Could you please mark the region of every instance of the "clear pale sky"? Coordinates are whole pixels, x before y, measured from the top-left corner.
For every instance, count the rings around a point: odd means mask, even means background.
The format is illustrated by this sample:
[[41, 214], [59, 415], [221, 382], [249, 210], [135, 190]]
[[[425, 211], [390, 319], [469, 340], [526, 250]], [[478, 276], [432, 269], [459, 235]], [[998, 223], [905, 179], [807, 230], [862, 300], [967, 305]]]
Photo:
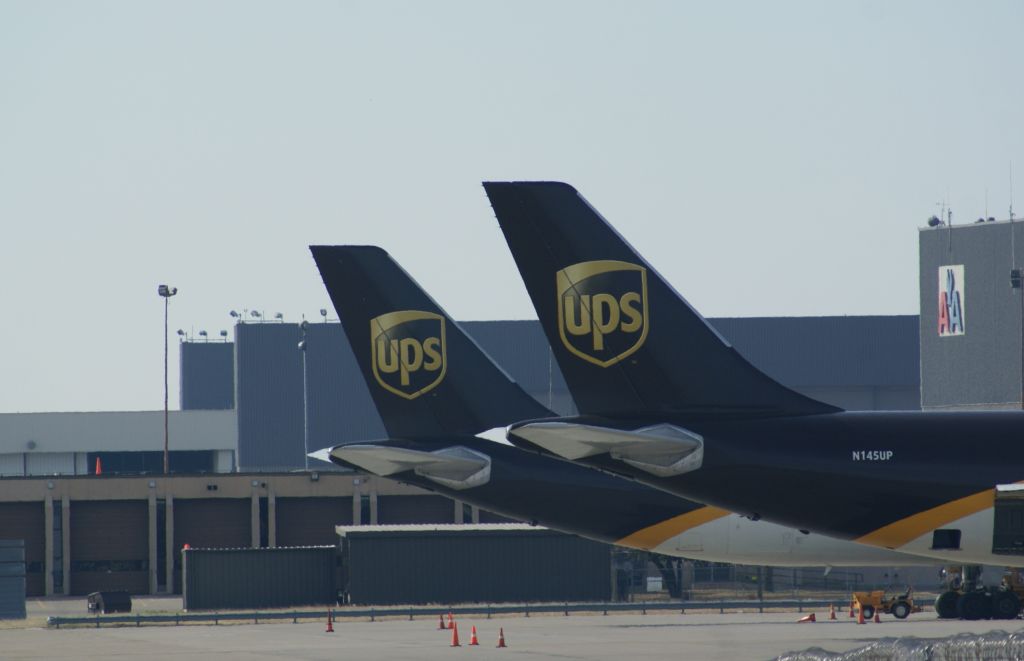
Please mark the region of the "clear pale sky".
[[480, 184], [481, 180], [554, 179], [573, 183], [705, 316], [916, 314], [918, 229], [944, 200], [963, 224], [988, 214], [1007, 218], [1013, 161], [1024, 215], [1024, 88], [1019, 75], [1024, 54], [1024, 2], [416, 2], [94, 1], [0, 0], [0, 388], [0, 411], [141, 410], [162, 408], [163, 305], [155, 290], [161, 282], [180, 288], [170, 307], [172, 408], [178, 403], [175, 330], [231, 330], [230, 309], [256, 309], [294, 321], [330, 305], [306, 246], [312, 243], [381, 244], [459, 320], [535, 318]]

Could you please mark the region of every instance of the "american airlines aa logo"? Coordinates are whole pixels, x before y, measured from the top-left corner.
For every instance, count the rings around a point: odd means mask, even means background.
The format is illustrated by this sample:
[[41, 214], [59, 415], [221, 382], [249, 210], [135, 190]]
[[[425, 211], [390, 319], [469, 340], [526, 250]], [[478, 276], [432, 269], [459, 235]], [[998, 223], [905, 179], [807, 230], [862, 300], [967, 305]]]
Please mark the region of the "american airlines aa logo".
[[965, 327], [964, 266], [960, 265], [939, 266], [938, 273], [938, 333], [940, 337], [964, 335]]
[[602, 367], [608, 367], [626, 358], [641, 347], [648, 334], [648, 315], [646, 269], [631, 263], [609, 260], [581, 262], [556, 272], [556, 284], [559, 332], [563, 343], [570, 352], [587, 361]]
[[392, 312], [376, 317], [370, 321], [371, 353], [372, 366], [375, 379], [385, 389], [404, 398], [411, 400], [431, 390], [443, 380], [446, 370], [445, 320], [442, 316], [429, 312], [409, 310]]

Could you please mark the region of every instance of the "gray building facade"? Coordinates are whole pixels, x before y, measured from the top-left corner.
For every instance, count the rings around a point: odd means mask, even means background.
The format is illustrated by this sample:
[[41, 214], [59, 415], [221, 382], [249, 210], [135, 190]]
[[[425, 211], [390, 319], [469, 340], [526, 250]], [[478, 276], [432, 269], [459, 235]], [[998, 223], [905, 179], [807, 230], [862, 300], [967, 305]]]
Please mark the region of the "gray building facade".
[[1011, 270], [1022, 266], [1024, 254], [1024, 228], [1020, 222], [1001, 221], [922, 229], [919, 235], [920, 263], [920, 296], [921, 402], [924, 409], [1016, 409], [1022, 406], [1022, 317], [1024, 313], [1022, 290], [1011, 286]]
[[179, 346], [180, 383], [187, 383], [189, 387], [180, 389], [180, 410], [218, 410], [233, 409], [235, 400], [234, 385], [234, 344], [230, 342], [214, 341], [196, 341], [181, 342]]

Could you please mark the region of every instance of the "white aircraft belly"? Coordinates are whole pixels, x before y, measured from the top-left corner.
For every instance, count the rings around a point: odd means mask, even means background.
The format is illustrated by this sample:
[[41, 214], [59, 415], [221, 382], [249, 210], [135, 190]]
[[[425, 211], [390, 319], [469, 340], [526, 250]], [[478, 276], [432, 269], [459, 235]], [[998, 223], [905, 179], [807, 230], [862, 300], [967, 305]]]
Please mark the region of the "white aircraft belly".
[[805, 534], [793, 529], [763, 521], [754, 521], [736, 514], [730, 515], [693, 527], [666, 540], [651, 549], [658, 553], [692, 559], [741, 564], [782, 566], [887, 566], [936, 565], [941, 561], [931, 558], [918, 556], [813, 534]]
[[941, 529], [959, 529], [961, 533], [961, 548], [957, 550], [937, 550], [931, 548], [933, 541], [933, 531], [931, 530], [899, 547], [899, 551], [935, 558], [949, 564], [979, 564], [1024, 567], [1024, 556], [992, 553], [994, 518], [994, 509], [990, 507], [942, 525]]

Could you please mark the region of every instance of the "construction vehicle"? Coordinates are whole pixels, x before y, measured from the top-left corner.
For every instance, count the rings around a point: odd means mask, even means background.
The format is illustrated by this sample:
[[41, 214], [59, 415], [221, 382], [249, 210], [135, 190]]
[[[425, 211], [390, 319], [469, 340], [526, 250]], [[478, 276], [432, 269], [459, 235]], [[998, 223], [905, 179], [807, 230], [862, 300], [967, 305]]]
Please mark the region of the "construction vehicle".
[[980, 582], [981, 568], [975, 565], [946, 567], [942, 573], [947, 589], [939, 594], [935, 602], [936, 614], [941, 618], [960, 618], [968, 620], [990, 619], [1014, 619], [1019, 616], [1024, 598], [1024, 576], [1021, 569], [1008, 568], [998, 586], [985, 586]]
[[908, 587], [906, 592], [897, 596], [887, 597], [887, 590], [881, 590], [856, 592], [852, 593], [852, 607], [860, 610], [866, 620], [874, 617], [876, 612], [890, 614], [899, 619], [905, 619], [913, 612], [921, 612], [921, 607], [914, 604], [912, 596], [913, 589]]

